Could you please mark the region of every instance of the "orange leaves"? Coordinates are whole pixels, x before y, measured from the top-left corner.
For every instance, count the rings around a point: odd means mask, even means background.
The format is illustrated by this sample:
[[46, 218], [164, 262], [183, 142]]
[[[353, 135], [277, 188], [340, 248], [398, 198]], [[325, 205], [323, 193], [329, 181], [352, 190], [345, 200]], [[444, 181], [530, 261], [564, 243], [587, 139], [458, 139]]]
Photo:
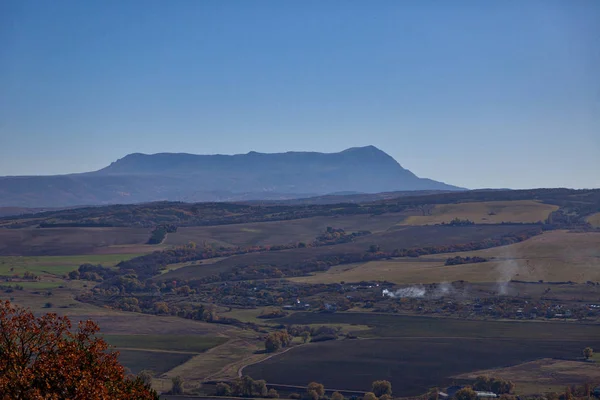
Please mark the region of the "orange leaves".
[[107, 399], [157, 399], [157, 394], [140, 380], [127, 378], [117, 358], [118, 353], [109, 351], [109, 346], [103, 339], [96, 336], [99, 329], [98, 325], [92, 321], [80, 322], [76, 331], [73, 331], [70, 319], [51, 313], [36, 318], [29, 310], [11, 305], [9, 301], [0, 303], [0, 392], [5, 398], [14, 400], [25, 399], [39, 400], [60, 399], [86, 400]]

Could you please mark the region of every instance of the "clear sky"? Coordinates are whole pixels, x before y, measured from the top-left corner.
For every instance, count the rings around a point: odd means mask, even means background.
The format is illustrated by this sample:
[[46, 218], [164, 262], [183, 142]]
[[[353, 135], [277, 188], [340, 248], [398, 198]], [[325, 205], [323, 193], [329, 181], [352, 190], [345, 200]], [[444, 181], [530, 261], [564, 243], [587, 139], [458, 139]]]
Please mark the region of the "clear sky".
[[600, 0], [405, 1], [301, 0], [272, 1], [146, 0], [1, 0], [0, 5], [0, 175], [55, 174], [96, 170], [129, 153], [184, 152], [203, 154], [225, 154], [303, 150], [330, 152], [371, 144], [381, 148], [417, 175], [467, 187], [600, 187]]

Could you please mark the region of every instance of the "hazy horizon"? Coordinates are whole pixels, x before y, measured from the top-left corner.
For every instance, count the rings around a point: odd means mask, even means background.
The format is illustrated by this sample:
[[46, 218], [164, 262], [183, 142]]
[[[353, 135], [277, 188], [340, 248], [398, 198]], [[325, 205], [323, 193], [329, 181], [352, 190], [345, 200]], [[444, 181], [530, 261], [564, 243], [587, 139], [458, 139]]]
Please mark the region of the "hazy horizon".
[[131, 153], [245, 154], [251, 151], [270, 153], [293, 151], [335, 152], [373, 144], [418, 176], [470, 188], [523, 188], [546, 187], [600, 188], [600, 53], [596, 42], [600, 34], [600, 2], [589, 0], [573, 2], [532, 0], [489, 3], [461, 0], [450, 3], [381, 1], [225, 2], [112, 2], [62, 0], [53, 2], [7, 0], [0, 4], [0, 161], [0, 176], [66, 174], [98, 170]]

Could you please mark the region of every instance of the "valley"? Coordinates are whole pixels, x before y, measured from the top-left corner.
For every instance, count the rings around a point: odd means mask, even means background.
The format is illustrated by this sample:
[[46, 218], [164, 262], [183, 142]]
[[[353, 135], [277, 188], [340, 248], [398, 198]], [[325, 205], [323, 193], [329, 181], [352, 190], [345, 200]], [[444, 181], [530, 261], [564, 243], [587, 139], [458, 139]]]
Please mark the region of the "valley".
[[[510, 376], [519, 365], [545, 365], [542, 360], [563, 360], [553, 368], [567, 371], [576, 367], [592, 380], [599, 378], [596, 364], [582, 360], [583, 347], [600, 348], [600, 234], [594, 222], [600, 209], [600, 191], [539, 190], [524, 191], [472, 192], [417, 194], [358, 202], [288, 204], [282, 203], [155, 203], [56, 210], [0, 218], [0, 287], [2, 298], [31, 309], [37, 314], [52, 312], [69, 315], [74, 321], [89, 319], [97, 321], [106, 340], [121, 352], [120, 359], [132, 374], [150, 373], [156, 390], [169, 392], [172, 378], [181, 377], [187, 394], [214, 395], [215, 382], [230, 381], [244, 373], [278, 387], [285, 394], [316, 380], [333, 389], [366, 392], [374, 380], [390, 380], [398, 397], [420, 396], [431, 387], [471, 381], [480, 369]], [[270, 349], [265, 347], [266, 339], [283, 331], [291, 338]], [[543, 388], [518, 382], [515, 393], [529, 395]], [[544, 385], [551, 388], [565, 384], [565, 373], [554, 379], [545, 377]], [[158, 243], [149, 242], [160, 231]]]

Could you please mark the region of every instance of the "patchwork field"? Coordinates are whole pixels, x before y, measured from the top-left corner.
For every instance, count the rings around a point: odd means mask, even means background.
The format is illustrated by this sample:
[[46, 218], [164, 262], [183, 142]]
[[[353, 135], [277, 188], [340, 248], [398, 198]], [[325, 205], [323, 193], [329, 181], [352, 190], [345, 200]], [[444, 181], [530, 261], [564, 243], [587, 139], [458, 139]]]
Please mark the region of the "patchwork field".
[[520, 201], [503, 201], [473, 202], [465, 203], [436, 205], [431, 211], [429, 215], [414, 215], [405, 219], [401, 224], [406, 225], [419, 225], [448, 223], [456, 218], [463, 219], [468, 219], [478, 224], [498, 224], [504, 222], [529, 223], [535, 223], [539, 221], [545, 221], [551, 212], [558, 210], [558, 206], [543, 203], [531, 200], [524, 200]]
[[584, 385], [591, 382], [600, 382], [600, 363], [595, 363], [582, 361], [559, 360], [547, 358], [504, 368], [498, 368], [490, 370], [481, 370], [455, 376], [454, 378], [462, 380], [471, 380], [481, 375], [487, 375], [497, 377], [514, 382], [519, 393], [530, 393], [559, 392], [563, 391], [565, 386], [576, 384], [577, 385]]
[[255, 365], [250, 366], [243, 371], [255, 377], [282, 384], [302, 385], [314, 379], [331, 388], [342, 388], [360, 390], [368, 390], [371, 381], [378, 379], [387, 379], [392, 382], [396, 395], [407, 396], [420, 394], [432, 386], [450, 384], [457, 371], [471, 372], [475, 370], [508, 366], [546, 357], [578, 358], [585, 346], [600, 346], [600, 326], [562, 323], [475, 321], [419, 317], [408, 317], [369, 313], [346, 313], [324, 314], [298, 313], [278, 321], [297, 324], [326, 322], [331, 323], [357, 323], [372, 326], [370, 331], [361, 330], [356, 332], [362, 339], [325, 342], [303, 346]]
[[[457, 372], [511, 365], [543, 357], [569, 357], [578, 355], [589, 342], [566, 342], [558, 340], [542, 341], [531, 339], [508, 340], [504, 339], [424, 338], [395, 338], [391, 339], [351, 340], [324, 342], [303, 346], [249, 367], [243, 371], [256, 378], [279, 384], [304, 385], [308, 382], [315, 381], [323, 383], [327, 388], [338, 389], [369, 390], [372, 381], [380, 379], [385, 379], [391, 381], [396, 396], [412, 396], [421, 394], [433, 386], [443, 386], [452, 384], [451, 376]], [[595, 339], [595, 344], [600, 344], [600, 339]], [[503, 348], [499, 353], [498, 347]]]
[[210, 275], [228, 270], [236, 266], [259, 265], [286, 265], [304, 260], [310, 260], [319, 257], [332, 256], [355, 253], [364, 253], [371, 245], [376, 244], [383, 250], [390, 251], [396, 249], [429, 246], [462, 244], [523, 231], [531, 226], [525, 225], [487, 225], [485, 226], [461, 226], [457, 227], [441, 226], [396, 227], [387, 231], [361, 237], [350, 243], [339, 244], [334, 246], [325, 246], [313, 248], [300, 248], [271, 252], [254, 253], [229, 257], [211, 265], [190, 266], [181, 268], [163, 275], [160, 279], [192, 279]]
[[164, 373], [189, 360], [193, 357], [214, 347], [221, 345], [229, 340], [227, 337], [219, 336], [173, 335], [104, 335], [104, 339], [120, 353], [120, 360], [127, 367], [131, 369], [133, 373], [138, 373], [144, 369], [150, 370], [158, 374]]
[[76, 254], [81, 255], [100, 253], [129, 253], [148, 252], [157, 249], [150, 246], [144, 246], [150, 235], [150, 230], [143, 228], [28, 228], [26, 229], [0, 229], [0, 255], [18, 255], [47, 256], [70, 255]]
[[[385, 280], [399, 284], [428, 283], [462, 280], [470, 282], [492, 282], [511, 279], [530, 281], [572, 281], [577, 282], [600, 281], [600, 233], [575, 233], [563, 231], [551, 231], [516, 244], [471, 252], [430, 255], [415, 259], [405, 258], [336, 266], [325, 272], [317, 273], [312, 276], [292, 278], [295, 282], [316, 283], [357, 282], [363, 280]], [[475, 256], [487, 258], [489, 262], [446, 266], [445, 259], [455, 256]]]

